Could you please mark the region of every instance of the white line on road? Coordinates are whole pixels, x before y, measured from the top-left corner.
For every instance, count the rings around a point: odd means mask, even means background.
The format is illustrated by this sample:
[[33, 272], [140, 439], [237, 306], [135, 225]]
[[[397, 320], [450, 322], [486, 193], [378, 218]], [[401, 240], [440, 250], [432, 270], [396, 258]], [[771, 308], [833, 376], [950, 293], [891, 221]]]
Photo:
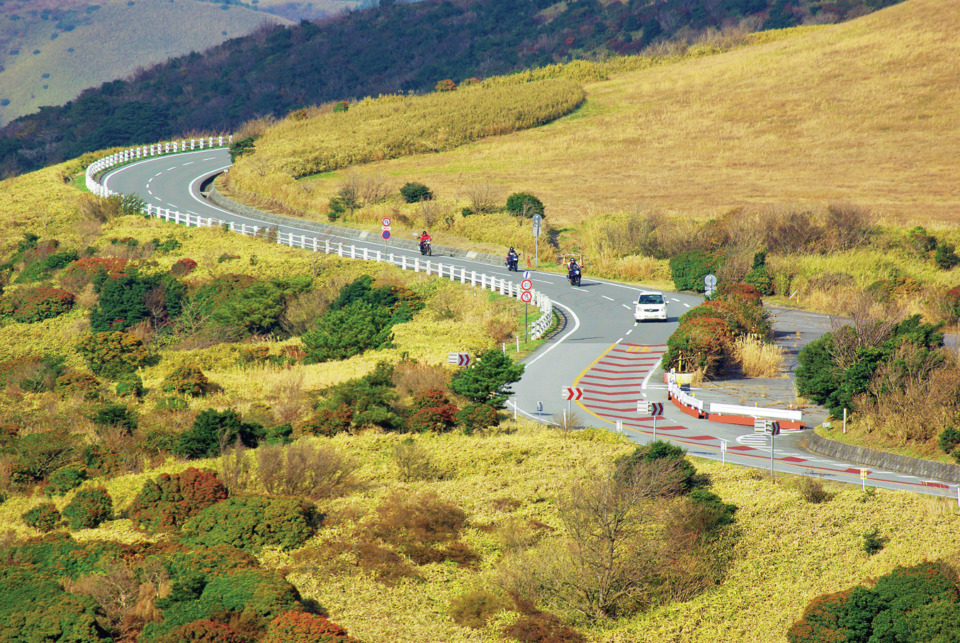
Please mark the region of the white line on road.
[[622, 342], [624, 338], [625, 337], [621, 337], [614, 343], [618, 344]]
[[194, 161], [190, 161], [182, 164], [182, 166], [185, 166], [190, 165], [194, 163]]
[[604, 295], [601, 295], [601, 297], [610, 301], [614, 301], [616, 300], [612, 298]]
[[151, 191], [148, 187], [147, 192], [148, 194], [153, 195], [152, 189]]
[[161, 171], [157, 173], [154, 176], [154, 178], [159, 176], [162, 175], [163, 171]]
[[625, 304], [622, 304], [624, 308], [628, 309], [629, 311], [631, 308], [631, 307]]
[[626, 332], [626, 334], [627, 336], [631, 334], [634, 329], [631, 329]]
[[154, 194], [154, 199], [161, 202], [162, 204], [162, 200], [159, 196], [155, 195]]

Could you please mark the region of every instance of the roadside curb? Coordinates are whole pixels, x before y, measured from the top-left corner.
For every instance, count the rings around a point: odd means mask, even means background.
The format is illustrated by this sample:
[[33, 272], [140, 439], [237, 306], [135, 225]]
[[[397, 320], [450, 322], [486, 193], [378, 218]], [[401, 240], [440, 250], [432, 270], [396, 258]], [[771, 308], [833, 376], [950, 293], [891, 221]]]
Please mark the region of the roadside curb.
[[912, 475], [921, 478], [927, 478], [955, 483], [960, 483], [960, 465], [930, 461], [893, 454], [827, 439], [811, 432], [800, 441], [800, 446], [816, 454], [828, 456], [840, 460], [862, 464], [880, 469]]

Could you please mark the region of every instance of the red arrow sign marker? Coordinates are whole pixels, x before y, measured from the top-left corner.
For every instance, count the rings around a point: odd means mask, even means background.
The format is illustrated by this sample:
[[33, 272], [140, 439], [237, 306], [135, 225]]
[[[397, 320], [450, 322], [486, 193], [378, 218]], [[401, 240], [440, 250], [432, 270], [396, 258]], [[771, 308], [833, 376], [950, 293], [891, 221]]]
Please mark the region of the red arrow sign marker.
[[580, 400], [583, 396], [583, 389], [576, 387], [562, 387], [562, 395], [563, 399], [568, 400]]

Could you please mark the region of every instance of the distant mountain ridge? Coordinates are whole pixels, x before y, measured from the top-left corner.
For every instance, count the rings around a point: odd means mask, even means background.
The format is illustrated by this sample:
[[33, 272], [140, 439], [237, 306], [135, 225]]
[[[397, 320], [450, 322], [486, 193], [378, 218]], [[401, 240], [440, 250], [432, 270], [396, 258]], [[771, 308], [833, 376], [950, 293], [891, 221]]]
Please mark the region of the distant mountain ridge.
[[201, 54], [191, 53], [138, 73], [132, 81], [113, 81], [87, 91], [62, 107], [49, 107], [15, 121], [0, 130], [0, 174], [13, 175], [111, 146], [148, 142], [193, 132], [228, 131], [255, 117], [269, 114], [280, 116], [301, 106], [377, 94], [432, 89], [438, 80], [488, 76], [578, 58], [634, 53], [661, 38], [683, 38], [707, 28], [746, 20], [756, 26], [784, 27], [805, 20], [836, 20], [893, 3], [899, 0], [796, 0], [713, 0], [696, 4], [685, 0], [638, 0], [604, 5], [597, 0], [573, 0], [557, 4], [549, 0], [480, 0], [456, 5], [446, 0], [425, 0], [414, 5], [382, 0], [378, 7], [349, 13], [321, 24], [304, 21], [292, 27], [264, 28], [247, 37], [233, 39]]

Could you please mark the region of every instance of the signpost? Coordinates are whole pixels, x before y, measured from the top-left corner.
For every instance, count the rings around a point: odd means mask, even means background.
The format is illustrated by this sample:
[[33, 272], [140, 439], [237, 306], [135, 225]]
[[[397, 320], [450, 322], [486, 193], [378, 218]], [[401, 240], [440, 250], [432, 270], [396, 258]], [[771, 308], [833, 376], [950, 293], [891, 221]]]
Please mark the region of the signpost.
[[571, 407], [571, 400], [580, 400], [583, 396], [584, 391], [580, 388], [576, 387], [563, 387], [561, 392], [562, 394], [562, 398], [568, 401], [568, 411]]
[[391, 226], [392, 220], [388, 217], [383, 217], [381, 222], [382, 224], [381, 230], [382, 230], [381, 234], [386, 246], [386, 242], [391, 236]]
[[861, 468], [860, 471], [860, 476], [862, 484], [862, 490], [865, 491], [865, 483], [869, 472], [867, 469]]
[[725, 454], [727, 450], [727, 440], [720, 440], [721, 462], [723, 466], [725, 463]]
[[704, 277], [705, 289], [705, 295], [708, 297], [712, 295], [716, 289], [717, 279], [713, 274], [709, 274]]
[[779, 422], [769, 419], [755, 418], [754, 425], [754, 433], [765, 433], [770, 436], [770, 471], [771, 477], [775, 477], [774, 466], [774, 458], [775, 436], [779, 434], [780, 430]]
[[663, 414], [663, 403], [648, 402], [640, 399], [637, 403], [637, 412], [642, 416], [647, 416], [652, 417], [653, 425], [653, 439], [656, 440], [656, 435], [657, 417]]
[[520, 295], [520, 300], [525, 304], [524, 308], [525, 312], [525, 341], [528, 341], [529, 337], [528, 332], [529, 328], [528, 321], [528, 304], [532, 302], [532, 282], [529, 278], [530, 271], [524, 271], [521, 283], [522, 291]]
[[533, 222], [533, 226], [532, 231], [535, 238], [535, 267], [538, 267], [538, 248], [539, 238], [541, 230], [541, 224], [542, 218], [540, 214], [534, 214], [532, 218]]
[[472, 357], [469, 353], [451, 352], [448, 355], [448, 364], [457, 365], [457, 366], [466, 367], [470, 365], [472, 361]]

